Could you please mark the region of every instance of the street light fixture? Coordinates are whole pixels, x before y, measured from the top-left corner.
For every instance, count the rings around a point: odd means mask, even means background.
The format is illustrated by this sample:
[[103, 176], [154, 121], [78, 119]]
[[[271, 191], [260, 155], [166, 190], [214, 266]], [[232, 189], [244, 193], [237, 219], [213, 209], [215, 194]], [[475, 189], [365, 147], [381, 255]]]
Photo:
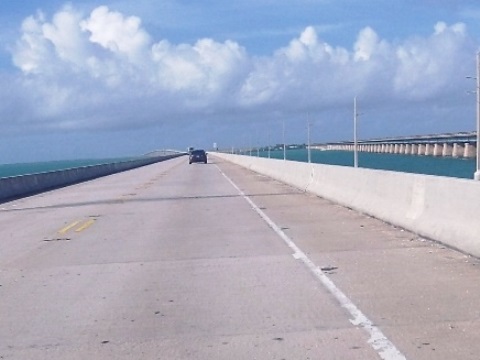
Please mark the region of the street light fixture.
[[268, 152], [268, 157], [270, 160], [271, 156], [271, 152], [270, 139], [270, 129], [268, 129], [267, 132], [267, 136]]
[[475, 89], [476, 97], [476, 170], [474, 174], [474, 180], [480, 181], [480, 122], [480, 52], [477, 52], [476, 61], [476, 77], [467, 77], [467, 78], [476, 80], [476, 91]]
[[310, 119], [308, 116], [307, 121], [307, 153], [308, 163], [311, 163], [311, 141], [310, 137], [311, 127]]
[[354, 167], [357, 168], [358, 166], [358, 151], [357, 132], [357, 120], [358, 116], [357, 107], [357, 99], [355, 95], [354, 100]]
[[480, 181], [480, 123], [480, 52], [477, 52], [477, 61], [476, 90], [476, 129], [477, 133], [476, 146], [476, 170], [474, 174], [474, 180]]

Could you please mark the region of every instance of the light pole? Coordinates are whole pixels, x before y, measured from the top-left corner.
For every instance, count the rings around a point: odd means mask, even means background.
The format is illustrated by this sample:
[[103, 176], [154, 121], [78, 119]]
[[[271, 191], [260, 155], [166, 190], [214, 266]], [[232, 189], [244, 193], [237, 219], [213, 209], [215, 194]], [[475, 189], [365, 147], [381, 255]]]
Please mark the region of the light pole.
[[354, 97], [354, 167], [357, 168], [358, 166], [358, 152], [357, 145], [358, 147], [357, 140], [357, 120], [358, 116], [357, 107], [357, 99], [358, 98]]
[[267, 136], [268, 152], [268, 156], [269, 160], [271, 158], [271, 154], [270, 139], [270, 129], [268, 129], [267, 132]]
[[480, 52], [477, 52], [476, 59], [476, 77], [467, 76], [468, 79], [476, 79], [476, 87], [475, 91], [476, 95], [476, 170], [474, 174], [474, 180], [480, 181], [480, 122]]
[[480, 181], [480, 146], [479, 148], [480, 142], [480, 52], [477, 52], [476, 65], [477, 69], [476, 80], [476, 129], [477, 133], [476, 146], [476, 170], [474, 174], [474, 180]]
[[250, 132], [249, 143], [249, 156], [252, 156], [252, 136]]
[[283, 156], [285, 162], [286, 159], [286, 151], [285, 134], [285, 120], [283, 120]]
[[308, 116], [307, 121], [307, 151], [308, 163], [311, 163], [311, 145], [310, 136], [311, 126], [310, 119]]

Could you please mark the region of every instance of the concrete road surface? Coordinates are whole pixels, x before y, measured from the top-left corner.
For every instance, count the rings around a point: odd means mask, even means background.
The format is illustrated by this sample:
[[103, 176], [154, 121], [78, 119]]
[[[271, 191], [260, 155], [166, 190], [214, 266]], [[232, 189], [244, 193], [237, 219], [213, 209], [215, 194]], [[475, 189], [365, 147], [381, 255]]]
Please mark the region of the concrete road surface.
[[188, 158], [178, 158], [169, 161], [0, 205], [0, 359], [279, 359], [480, 359], [480, 270], [478, 260], [393, 227], [212, 157], [209, 164], [188, 164]]

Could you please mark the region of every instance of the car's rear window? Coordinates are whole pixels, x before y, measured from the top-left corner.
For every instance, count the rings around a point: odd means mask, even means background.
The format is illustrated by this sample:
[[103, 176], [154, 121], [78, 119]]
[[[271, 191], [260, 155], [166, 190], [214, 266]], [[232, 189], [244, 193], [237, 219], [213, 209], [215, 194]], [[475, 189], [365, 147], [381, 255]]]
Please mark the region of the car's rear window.
[[204, 155], [205, 153], [205, 151], [203, 150], [196, 150], [192, 151], [192, 154], [195, 155]]

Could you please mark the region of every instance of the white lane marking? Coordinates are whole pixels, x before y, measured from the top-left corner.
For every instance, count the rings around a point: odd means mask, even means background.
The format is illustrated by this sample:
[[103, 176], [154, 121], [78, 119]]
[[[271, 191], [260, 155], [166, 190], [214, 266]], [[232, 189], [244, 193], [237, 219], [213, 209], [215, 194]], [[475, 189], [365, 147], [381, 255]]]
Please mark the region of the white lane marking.
[[334, 283], [314, 262], [310, 260], [306, 254], [270, 219], [228, 176], [217, 166], [220, 172], [260, 216], [294, 252], [293, 257], [298, 260], [302, 261], [306, 266], [332, 295], [336, 298], [340, 305], [348, 311], [352, 317], [349, 321], [354, 325], [364, 330], [369, 334], [370, 338], [368, 342], [375, 351], [377, 352], [381, 359], [388, 360], [406, 360], [406, 358], [382, 332], [379, 328], [372, 323], [358, 308]]

